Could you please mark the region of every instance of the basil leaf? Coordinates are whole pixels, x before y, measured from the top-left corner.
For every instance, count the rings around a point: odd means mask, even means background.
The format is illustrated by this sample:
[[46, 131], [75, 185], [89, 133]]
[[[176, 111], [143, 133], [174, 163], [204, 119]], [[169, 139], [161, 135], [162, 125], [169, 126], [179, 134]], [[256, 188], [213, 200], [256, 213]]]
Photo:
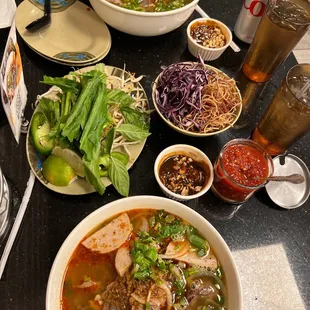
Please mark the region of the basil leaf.
[[125, 166], [127, 165], [129, 161], [129, 157], [128, 154], [119, 152], [111, 152], [111, 156], [120, 160]]
[[111, 152], [111, 151], [114, 139], [115, 133], [115, 129], [116, 128], [112, 127], [107, 134], [106, 139], [106, 151], [109, 155]]
[[111, 156], [111, 164], [108, 169], [109, 178], [117, 191], [123, 196], [128, 196], [129, 192], [129, 187], [130, 183], [129, 179], [129, 175], [126, 167], [121, 161], [116, 158]]
[[133, 98], [123, 91], [118, 89], [111, 89], [113, 90], [108, 90], [107, 98], [108, 100], [108, 104], [119, 104], [123, 106], [129, 106], [135, 101], [134, 98]]
[[148, 131], [148, 130], [143, 129], [131, 124], [123, 124], [117, 128], [116, 131], [122, 134], [125, 139], [129, 141], [141, 141], [147, 138], [150, 134]]
[[144, 129], [148, 130], [150, 125], [149, 124], [149, 117], [147, 113], [141, 112], [131, 108], [127, 106], [122, 106], [121, 105], [120, 110], [124, 117], [127, 124], [128, 123], [134, 125], [143, 129]]
[[80, 88], [80, 83], [75, 80], [70, 79], [63, 77], [54, 77], [44, 76], [44, 80], [42, 81], [40, 81], [40, 83], [45, 84], [52, 86], [56, 86], [62, 89], [64, 93], [65, 92], [72, 92], [77, 94], [79, 92]]

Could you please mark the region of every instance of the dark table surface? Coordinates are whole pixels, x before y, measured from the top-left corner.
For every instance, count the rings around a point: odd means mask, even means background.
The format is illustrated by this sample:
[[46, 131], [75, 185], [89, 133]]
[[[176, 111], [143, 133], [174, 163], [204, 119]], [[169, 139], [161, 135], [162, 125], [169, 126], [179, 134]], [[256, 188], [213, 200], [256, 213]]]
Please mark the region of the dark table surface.
[[[310, 309], [310, 286], [309, 251], [310, 241], [309, 200], [302, 206], [294, 210], [287, 211], [274, 205], [263, 189], [239, 208], [223, 204], [210, 192], [200, 199], [189, 202], [189, 206], [201, 214], [213, 224], [227, 242], [232, 251], [237, 263], [242, 282], [245, 309]], [[36, 181], [26, 214], [10, 256], [3, 278], [0, 282], [0, 310], [44, 309], [45, 291], [51, 266], [59, 248], [71, 230], [84, 218], [99, 207], [120, 197], [112, 187], [108, 188], [103, 196], [92, 194], [84, 196], [64, 196], [51, 191]], [[130, 172], [131, 182], [130, 196], [139, 195], [163, 195], [159, 188], [153, 175], [153, 165], [157, 154], [167, 146], [178, 143], [190, 144], [200, 148], [214, 161], [223, 145], [228, 141], [237, 137], [248, 137], [288, 69], [297, 62], [291, 55], [266, 86], [263, 93], [255, 104], [256, 108], [252, 113], [250, 125], [241, 130], [231, 129], [224, 133], [210, 138], [198, 139], [187, 137], [177, 133], [164, 124], [156, 113], [151, 114], [151, 134], [141, 155]], [[186, 36], [186, 25], [168, 34], [153, 38], [142, 38], [130, 36], [111, 29], [113, 44], [111, 51], [104, 60], [106, 64], [121, 67], [126, 63], [126, 68], [130, 71], [146, 75], [142, 82], [150, 99], [151, 83], [160, 72], [160, 66], [184, 60], [194, 60], [187, 49]], [[22, 135], [17, 146], [3, 111], [1, 107], [0, 114], [0, 162], [1, 168], [11, 187], [14, 199], [14, 213], [24, 192], [29, 175], [29, 167], [26, 156], [25, 147], [26, 136]], [[31, 106], [37, 95], [47, 90], [46, 86], [38, 83], [44, 75], [64, 76], [71, 68], [52, 63], [37, 55], [19, 40], [23, 64], [25, 81], [28, 89], [28, 100], [25, 112], [26, 119], [30, 119], [33, 112]], [[241, 0], [204, 0], [199, 4], [211, 16], [221, 20], [232, 28], [241, 7]], [[232, 76], [236, 75], [244, 58], [248, 45], [236, 40], [242, 48], [241, 53], [234, 53], [229, 47], [220, 59], [210, 63]], [[290, 152], [300, 157], [310, 167], [310, 138], [308, 134], [291, 148]], [[1, 29], [0, 34], [0, 58], [1, 60], [9, 29]], [[197, 12], [189, 19], [198, 18]]]

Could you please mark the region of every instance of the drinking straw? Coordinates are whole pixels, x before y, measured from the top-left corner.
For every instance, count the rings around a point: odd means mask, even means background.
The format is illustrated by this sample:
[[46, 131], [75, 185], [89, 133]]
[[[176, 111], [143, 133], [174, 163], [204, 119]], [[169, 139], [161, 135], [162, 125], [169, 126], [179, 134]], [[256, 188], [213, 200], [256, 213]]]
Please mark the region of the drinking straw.
[[[203, 17], [208, 18], [212, 18], [198, 5], [197, 4], [195, 10]], [[240, 52], [241, 50], [233, 40], [230, 45], [230, 46], [233, 50], [235, 52]]]
[[16, 237], [21, 223], [23, 218], [30, 198], [34, 184], [35, 180], [35, 176], [31, 170], [30, 172], [30, 176], [28, 180], [27, 185], [21, 204], [15, 220], [11, 231], [2, 255], [0, 262], [0, 281], [3, 274], [4, 268], [5, 270], [6, 263], [10, 253]]
[[300, 89], [296, 95], [297, 99], [299, 99], [307, 92], [310, 87], [310, 81], [309, 79], [307, 83], [306, 81], [306, 84]]

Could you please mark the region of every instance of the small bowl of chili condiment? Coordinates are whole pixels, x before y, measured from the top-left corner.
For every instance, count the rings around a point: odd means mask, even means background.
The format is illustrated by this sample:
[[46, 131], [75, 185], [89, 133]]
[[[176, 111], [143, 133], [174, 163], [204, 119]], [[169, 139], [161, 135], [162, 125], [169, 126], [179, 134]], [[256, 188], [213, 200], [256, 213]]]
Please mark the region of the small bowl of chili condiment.
[[154, 169], [155, 177], [161, 189], [168, 198], [180, 201], [184, 201], [197, 198], [205, 194], [211, 187], [213, 180], [213, 168], [208, 156], [198, 149], [189, 145], [184, 145], [173, 145], [163, 150], [158, 156], [155, 162]]
[[200, 56], [203, 60], [208, 61], [214, 60], [220, 57], [227, 47], [231, 44], [232, 40], [232, 34], [229, 28], [223, 23], [217, 20], [208, 18], [200, 18], [194, 20], [188, 25], [187, 29], [188, 47], [191, 54], [197, 58]]
[[267, 184], [266, 178], [273, 174], [273, 162], [271, 156], [266, 152], [264, 148], [254, 141], [246, 139], [236, 139], [227, 143], [222, 149], [214, 165], [214, 181], [212, 187], [213, 193], [227, 203], [239, 204], [246, 201], [259, 189], [263, 187]]

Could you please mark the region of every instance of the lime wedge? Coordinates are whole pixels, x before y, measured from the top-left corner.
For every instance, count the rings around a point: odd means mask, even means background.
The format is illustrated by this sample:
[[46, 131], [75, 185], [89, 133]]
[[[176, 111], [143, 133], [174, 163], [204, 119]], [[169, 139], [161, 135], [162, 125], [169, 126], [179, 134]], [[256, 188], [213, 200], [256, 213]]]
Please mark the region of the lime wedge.
[[82, 159], [77, 153], [70, 149], [66, 148], [62, 148], [58, 146], [56, 146], [51, 153], [61, 158], [66, 161], [66, 162], [75, 172], [78, 176], [83, 177], [85, 176], [84, 171], [84, 166], [82, 160]]
[[56, 156], [52, 154], [43, 162], [42, 171], [44, 178], [50, 183], [56, 186], [67, 186], [71, 183], [75, 181], [77, 178], [77, 176], [73, 169], [69, 166], [65, 160], [60, 157]]

